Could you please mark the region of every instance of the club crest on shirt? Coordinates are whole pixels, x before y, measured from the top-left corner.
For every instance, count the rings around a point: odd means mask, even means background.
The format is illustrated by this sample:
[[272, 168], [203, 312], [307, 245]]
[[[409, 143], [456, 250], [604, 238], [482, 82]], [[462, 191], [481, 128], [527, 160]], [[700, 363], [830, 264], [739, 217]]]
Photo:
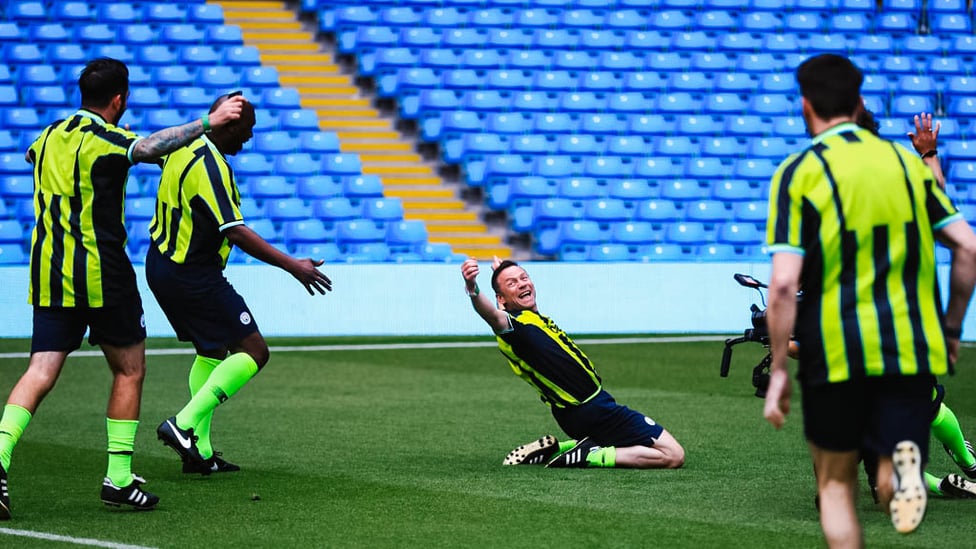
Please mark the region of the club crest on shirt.
[[251, 323], [251, 318], [248, 312], [246, 311], [240, 313], [240, 321], [242, 325], [247, 325]]

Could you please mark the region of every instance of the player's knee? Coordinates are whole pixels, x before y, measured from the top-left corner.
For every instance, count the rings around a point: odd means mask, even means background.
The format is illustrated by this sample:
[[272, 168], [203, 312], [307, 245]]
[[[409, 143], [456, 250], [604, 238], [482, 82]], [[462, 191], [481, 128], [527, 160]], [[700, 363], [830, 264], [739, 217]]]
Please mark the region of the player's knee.
[[675, 444], [674, 448], [669, 449], [668, 456], [669, 457], [668, 464], [668, 468], [676, 469], [682, 467], [685, 461], [685, 451], [679, 444]]

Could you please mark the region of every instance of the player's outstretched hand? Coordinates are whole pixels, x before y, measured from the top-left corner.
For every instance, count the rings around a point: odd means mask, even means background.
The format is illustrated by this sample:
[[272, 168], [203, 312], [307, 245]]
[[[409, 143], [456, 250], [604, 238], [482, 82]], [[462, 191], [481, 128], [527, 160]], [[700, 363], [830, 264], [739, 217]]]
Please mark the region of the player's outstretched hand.
[[332, 291], [332, 281], [323, 273], [316, 268], [324, 264], [324, 260], [315, 260], [307, 259], [296, 259], [291, 274], [303, 284], [310, 295], [314, 295], [317, 292], [323, 295], [328, 291]]
[[231, 97], [225, 101], [213, 112], [208, 115], [209, 124], [213, 127], [220, 127], [234, 120], [241, 118], [243, 107], [248, 101], [241, 95]]
[[470, 257], [464, 261], [461, 266], [461, 270], [462, 276], [466, 283], [469, 283], [469, 286], [473, 286], [480, 272], [479, 266], [477, 260]]
[[775, 368], [770, 375], [770, 380], [765, 399], [764, 408], [764, 418], [778, 430], [784, 425], [786, 417], [789, 413], [790, 409], [790, 400], [792, 389], [792, 384], [788, 372], [785, 368]]
[[915, 115], [913, 120], [915, 128], [915, 132], [910, 132], [907, 134], [910, 138], [915, 149], [919, 154], [924, 154], [937, 148], [938, 134], [941, 128], [941, 122], [936, 122], [933, 127], [932, 113], [922, 113], [919, 115]]

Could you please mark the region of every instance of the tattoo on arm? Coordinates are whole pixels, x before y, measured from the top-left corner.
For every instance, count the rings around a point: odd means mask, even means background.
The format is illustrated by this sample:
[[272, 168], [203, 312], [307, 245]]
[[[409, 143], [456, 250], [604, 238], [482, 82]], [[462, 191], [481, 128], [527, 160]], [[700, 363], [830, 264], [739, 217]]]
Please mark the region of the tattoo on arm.
[[156, 160], [182, 147], [203, 134], [202, 123], [199, 119], [189, 123], [160, 130], [141, 140], [137, 143], [133, 151], [133, 161], [142, 162]]

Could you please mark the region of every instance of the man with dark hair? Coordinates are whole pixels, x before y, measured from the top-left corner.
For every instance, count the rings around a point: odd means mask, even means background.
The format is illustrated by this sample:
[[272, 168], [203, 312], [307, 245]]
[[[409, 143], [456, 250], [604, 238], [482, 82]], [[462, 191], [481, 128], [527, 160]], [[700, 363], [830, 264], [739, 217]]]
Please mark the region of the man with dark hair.
[[10, 504], [7, 483], [12, 451], [41, 401], [55, 385], [68, 354], [80, 347], [86, 329], [90, 329], [89, 344], [100, 346], [114, 377], [107, 410], [108, 468], [101, 492], [101, 500], [108, 505], [152, 509], [159, 498], [139, 488], [145, 480], [131, 473], [131, 461], [137, 429], [145, 367], [145, 329], [142, 305], [133, 268], [125, 252], [124, 197], [129, 167], [138, 162], [152, 162], [199, 136], [209, 127], [219, 127], [240, 117], [243, 97], [194, 122], [162, 130], [144, 138], [116, 126], [125, 110], [128, 93], [128, 70], [123, 62], [102, 57], [87, 64], [78, 80], [83, 105], [76, 113], [47, 127], [27, 151], [26, 160], [33, 165], [35, 223], [31, 240], [29, 301], [33, 306], [33, 331], [29, 366], [11, 392], [0, 420], [0, 520], [10, 519]]
[[[772, 355], [771, 376], [763, 414], [777, 429], [782, 426], [790, 406], [791, 385], [786, 366], [791, 333], [799, 343], [799, 379], [803, 394], [803, 422], [817, 477], [821, 525], [829, 546], [856, 547], [863, 543], [855, 506], [859, 450], [863, 447], [878, 454], [878, 493], [898, 532], [912, 532], [923, 518], [927, 499], [921, 471], [927, 459], [934, 376], [948, 373], [958, 354], [961, 326], [976, 280], [976, 237], [920, 158], [900, 146], [877, 137], [855, 124], [860, 101], [861, 73], [847, 58], [827, 53], [807, 59], [797, 70], [804, 117], [814, 143], [808, 148], [785, 159], [772, 178], [767, 239], [773, 257], [767, 316]], [[937, 238], [953, 250], [949, 304], [943, 312], [935, 268], [934, 242]], [[802, 285], [805, 297], [798, 305], [796, 295]]]
[[[189, 374], [191, 398], [181, 411], [158, 426], [157, 436], [181, 456], [184, 472], [206, 474], [239, 470], [238, 466], [226, 462], [213, 450], [210, 438], [212, 411], [246, 384], [269, 360], [269, 348], [243, 299], [224, 277], [223, 270], [232, 247], [236, 246], [256, 258], [287, 271], [299, 281], [311, 295], [331, 291], [331, 280], [317, 269], [324, 261], [293, 258], [272, 246], [245, 225], [240, 209], [241, 197], [226, 155], [236, 155], [252, 136], [256, 113], [250, 104], [245, 104], [241, 119], [210, 132], [165, 157], [157, 198], [155, 215], [150, 225], [151, 244], [145, 261], [149, 286], [181, 341], [192, 341], [197, 353]], [[211, 109], [218, 109], [237, 93], [219, 97]]]
[[525, 270], [514, 261], [495, 259], [490, 283], [495, 294], [495, 304], [479, 291], [477, 280], [480, 268], [476, 259], [463, 261], [461, 269], [467, 292], [476, 311], [494, 331], [501, 351], [516, 374], [535, 388], [559, 425], [573, 440], [560, 442], [551, 434], [515, 449], [502, 461], [505, 465], [544, 464], [548, 467], [589, 467], [678, 468], [684, 464], [684, 450], [671, 434], [651, 418], [618, 403], [602, 387], [601, 379], [584, 353], [552, 320], [539, 313], [534, 285]]

